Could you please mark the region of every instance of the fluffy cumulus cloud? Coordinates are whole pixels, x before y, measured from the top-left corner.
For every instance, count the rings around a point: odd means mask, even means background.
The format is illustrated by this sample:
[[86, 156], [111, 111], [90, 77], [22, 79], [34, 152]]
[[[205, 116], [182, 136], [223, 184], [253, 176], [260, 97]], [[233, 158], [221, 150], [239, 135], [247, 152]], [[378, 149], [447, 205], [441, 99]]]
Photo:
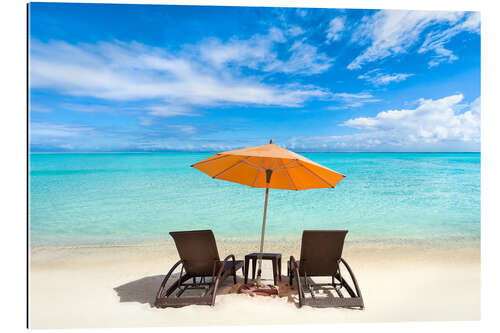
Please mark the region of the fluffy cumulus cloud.
[[289, 143], [290, 147], [298, 149], [334, 150], [359, 151], [480, 151], [480, 97], [469, 104], [463, 103], [463, 96], [459, 94], [435, 100], [429, 99], [419, 99], [417, 107], [410, 109], [391, 110], [382, 112], [373, 117], [363, 117], [351, 119], [342, 124], [360, 131], [358, 133], [340, 136], [335, 136], [300, 138], [293, 138]]
[[414, 75], [409, 73], [395, 73], [389, 74], [380, 72], [379, 68], [367, 72], [364, 74], [358, 76], [358, 78], [368, 81], [377, 86], [383, 85], [387, 85], [392, 82], [401, 82]]
[[[434, 51], [439, 58], [432, 64], [436, 64], [445, 60], [452, 61], [456, 59], [452, 52], [444, 48], [445, 44], [455, 35], [463, 31], [478, 32], [479, 20], [479, 13], [440, 11], [418, 11], [384, 10], [363, 19], [361, 24], [352, 36], [352, 41], [367, 46], [348, 66], [348, 70], [358, 69], [368, 63], [383, 59], [387, 57], [408, 52], [409, 48], [421, 40], [421, 34], [429, 28], [433, 30], [429, 32], [419, 51], [421, 53]], [[443, 31], [443, 25], [450, 27]]]
[[[317, 87], [283, 84], [265, 84], [257, 75], [245, 77], [239, 74], [235, 67], [244, 66], [255, 69], [256, 73], [279, 72], [298, 74], [313, 74], [326, 70], [331, 64], [331, 59], [319, 53], [315, 47], [300, 40], [289, 49], [289, 59], [279, 59], [273, 49], [274, 45], [285, 41], [285, 36], [280, 29], [271, 29], [267, 35], [258, 35], [244, 41], [233, 39], [225, 43], [216, 40], [205, 42], [184, 53], [172, 53], [162, 49], [134, 42], [102, 42], [94, 44], [72, 44], [62, 41], [52, 41], [45, 43], [35, 40], [30, 43], [30, 83], [32, 88], [50, 88], [67, 95], [89, 97], [119, 101], [129, 101], [162, 99], [166, 105], [214, 105], [224, 103], [264, 105], [298, 106], [310, 98], [322, 98], [328, 95], [325, 90]], [[152, 110], [155, 114], [164, 115], [179, 112], [165, 106], [163, 110]]]
[[419, 99], [417, 108], [411, 109], [391, 110], [378, 113], [375, 117], [366, 117], [351, 119], [345, 122], [344, 125], [358, 129], [370, 131], [378, 136], [382, 135], [396, 145], [401, 145], [409, 142], [437, 143], [443, 141], [458, 141], [479, 143], [480, 137], [480, 102], [479, 98], [469, 105], [462, 105], [463, 95], [459, 94], [435, 100], [429, 99]]

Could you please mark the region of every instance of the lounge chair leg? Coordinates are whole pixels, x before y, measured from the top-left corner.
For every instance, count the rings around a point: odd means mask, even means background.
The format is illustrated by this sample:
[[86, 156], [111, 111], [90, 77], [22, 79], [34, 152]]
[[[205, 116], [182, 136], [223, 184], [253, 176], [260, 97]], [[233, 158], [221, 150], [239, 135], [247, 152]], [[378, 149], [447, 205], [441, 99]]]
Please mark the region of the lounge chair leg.
[[276, 258], [272, 260], [273, 272], [274, 285], [277, 285], [278, 283], [278, 273], [277, 262]]
[[314, 292], [314, 288], [312, 287], [311, 286], [309, 279], [310, 281], [310, 279], [307, 275], [305, 271], [304, 274], [304, 280], [307, 288], [310, 293], [312, 298], [315, 298]]
[[295, 273], [294, 275], [295, 275], [297, 287], [297, 291], [299, 298], [299, 309], [304, 303], [305, 296], [301, 282], [300, 277], [298, 270], [299, 269], [294, 269]]
[[245, 256], [244, 267], [243, 266], [244, 283], [247, 284], [248, 282], [249, 264], [250, 259], [249, 258]]
[[281, 275], [282, 271], [282, 267], [281, 267], [282, 265], [281, 256], [278, 261], [278, 265], [279, 281], [283, 280], [282, 279], [281, 277], [282, 273]]

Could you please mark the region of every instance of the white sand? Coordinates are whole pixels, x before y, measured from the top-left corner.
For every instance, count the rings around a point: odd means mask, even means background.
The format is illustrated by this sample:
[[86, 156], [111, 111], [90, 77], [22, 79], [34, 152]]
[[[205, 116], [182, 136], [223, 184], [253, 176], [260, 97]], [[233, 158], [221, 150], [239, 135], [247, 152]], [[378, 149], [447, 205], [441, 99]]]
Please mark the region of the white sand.
[[[437, 248], [421, 244], [405, 245], [358, 244], [346, 243], [344, 257], [354, 270], [364, 297], [366, 309], [362, 311], [358, 310], [334, 308], [321, 309], [308, 307], [296, 308], [296, 294], [273, 298], [231, 293], [235, 290], [228, 278], [216, 300], [215, 306], [191, 306], [180, 308], [157, 309], [152, 306], [155, 295], [164, 275], [179, 258], [172, 243], [153, 246], [96, 248], [37, 248], [31, 250], [30, 295], [30, 324], [32, 328], [146, 327], [151, 326], [269, 324], [364, 322], [458, 320], [478, 320], [480, 316], [480, 254], [479, 245], [450, 245]], [[299, 255], [299, 242], [275, 242], [266, 242], [266, 251], [283, 253], [282, 274], [286, 276], [286, 261], [290, 254]], [[221, 257], [232, 252], [240, 259], [255, 248], [253, 242], [218, 242]], [[272, 282], [270, 262], [265, 261], [263, 272], [267, 281]], [[281, 286], [282, 294], [287, 295], [286, 280], [284, 276]], [[238, 283], [243, 282], [240, 270]]]

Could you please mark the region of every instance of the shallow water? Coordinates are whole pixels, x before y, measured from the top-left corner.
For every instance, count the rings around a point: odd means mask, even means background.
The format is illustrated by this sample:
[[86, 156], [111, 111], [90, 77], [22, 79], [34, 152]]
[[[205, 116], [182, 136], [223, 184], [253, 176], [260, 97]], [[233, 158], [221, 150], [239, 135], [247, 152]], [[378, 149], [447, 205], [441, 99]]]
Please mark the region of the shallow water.
[[[214, 179], [188, 166], [211, 155], [207, 153], [147, 153], [143, 154], [30, 154], [29, 228], [31, 245], [88, 245], [131, 244], [166, 240], [169, 230], [212, 229], [218, 238], [231, 238], [258, 239], [262, 221], [264, 190]], [[480, 153], [304, 153], [307, 157], [347, 176], [332, 190], [326, 189], [298, 191], [270, 190], [266, 239], [299, 238], [303, 229], [348, 229], [351, 241], [383, 241], [387, 240], [444, 242], [449, 241], [478, 241], [480, 236]]]

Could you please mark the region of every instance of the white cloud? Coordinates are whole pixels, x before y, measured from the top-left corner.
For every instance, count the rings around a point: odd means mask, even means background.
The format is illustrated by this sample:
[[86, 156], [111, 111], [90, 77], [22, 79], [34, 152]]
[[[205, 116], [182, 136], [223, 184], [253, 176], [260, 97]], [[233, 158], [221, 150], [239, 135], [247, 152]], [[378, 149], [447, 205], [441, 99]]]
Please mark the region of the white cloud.
[[76, 137], [88, 134], [94, 130], [88, 127], [71, 125], [69, 124], [59, 124], [40, 122], [31, 122], [30, 124], [29, 131], [31, 140], [36, 140], [40, 138], [63, 138]]
[[[348, 69], [359, 69], [365, 64], [391, 56], [404, 53], [418, 41], [422, 32], [427, 28], [437, 23], [453, 25], [463, 19], [466, 13], [462, 12], [440, 11], [414, 11], [392, 10], [382, 10], [370, 17], [364, 17], [363, 22], [353, 34], [352, 39], [362, 45], [368, 44], [368, 47], [348, 65]], [[457, 30], [467, 30], [472, 31], [470, 25], [474, 25], [474, 21], [466, 24], [458, 24]]]
[[76, 147], [72, 144], [60, 144], [62, 145], [58, 145], [57, 147], [64, 150], [74, 150], [75, 148]]
[[154, 121], [153, 120], [151, 117], [139, 117], [139, 124], [147, 127], [152, 125]]
[[480, 12], [473, 12], [469, 13], [466, 20], [460, 25], [459, 29], [460, 29], [477, 33], [480, 33], [480, 27], [481, 23], [480, 16]]
[[196, 116], [197, 114], [190, 108], [185, 106], [173, 105], [153, 105], [155, 106], [150, 106], [145, 109], [150, 110], [149, 115], [156, 116], [164, 117], [183, 116]]
[[249, 39], [243, 40], [234, 37], [225, 43], [218, 39], [214, 38], [209, 39], [203, 42], [198, 45], [200, 56], [205, 60], [219, 68], [228, 63], [235, 63], [241, 66], [257, 69], [264, 64], [277, 58], [277, 54], [273, 50], [275, 43], [286, 43], [286, 38], [281, 30], [277, 28], [273, 28], [265, 35], [256, 34]]
[[62, 103], [60, 106], [65, 109], [68, 110], [79, 112], [89, 113], [98, 112], [112, 112], [116, 110], [117, 109], [121, 109], [123, 108], [117, 107], [112, 107], [107, 105], [91, 104], [86, 104], [84, 105], [80, 104], [66, 103]]
[[[129, 147], [136, 150], [154, 151], [174, 150], [179, 151], [196, 151], [194, 152], [207, 151], [211, 152], [216, 151], [225, 151], [239, 149], [243, 148], [247, 144], [229, 144], [223, 141], [215, 143], [200, 143], [196, 142], [188, 141], [183, 138], [172, 138], [167, 141], [165, 140], [152, 140], [145, 142], [141, 142], [135, 143]], [[257, 145], [257, 143], [253, 145]]]
[[48, 113], [53, 111], [49, 108], [36, 104], [30, 104], [29, 110], [31, 111], [29, 112], [33, 112]]
[[[199, 49], [202, 58], [217, 68], [227, 70], [229, 64], [233, 68], [245, 67], [265, 72], [310, 75], [317, 74], [325, 71], [331, 67], [334, 59], [330, 58], [323, 53], [318, 52], [317, 47], [307, 43], [305, 37], [300, 40], [296, 40], [288, 50], [286, 59], [279, 59], [275, 46], [287, 42], [285, 35], [279, 28], [272, 28], [267, 35], [256, 35], [251, 38], [246, 40], [242, 40], [234, 38], [225, 43], [217, 39], [210, 39], [200, 44]], [[286, 32], [292, 36], [297, 36], [303, 33], [301, 27], [293, 27]]]
[[327, 108], [330, 110], [334, 110], [350, 108], [359, 107], [367, 103], [379, 102], [379, 100], [369, 93], [361, 92], [363, 93], [338, 93], [332, 94], [332, 99], [339, 101], [343, 104], [339, 105], [333, 105]]
[[168, 124], [167, 127], [174, 129], [181, 132], [181, 133], [190, 135], [196, 133], [196, 129], [194, 126], [188, 125], [184, 125]]
[[325, 71], [331, 67], [333, 61], [334, 60], [321, 53], [319, 53], [317, 47], [311, 45], [305, 42], [305, 39], [295, 41], [289, 49], [291, 56], [285, 61], [275, 59], [267, 64], [263, 69], [266, 71], [287, 73], [288, 74], [298, 74], [309, 75], [321, 73]]
[[287, 32], [290, 36], [295, 37], [304, 34], [305, 32], [301, 27], [297, 26], [291, 26], [287, 31]]
[[375, 69], [358, 76], [358, 78], [370, 82], [375, 85], [386, 85], [392, 82], [401, 82], [414, 75], [415, 74], [403, 73], [391, 73], [393, 74], [382, 73], [377, 69]]
[[305, 9], [302, 9], [298, 8], [296, 11], [298, 16], [305, 17], [308, 13], [309, 12]]
[[[325, 97], [328, 93], [320, 88], [309, 86], [264, 84], [255, 77], [243, 78], [227, 70], [218, 70], [198, 60], [176, 54], [168, 53], [164, 50], [134, 42], [126, 43], [117, 41], [113, 43], [81, 44], [74, 45], [60, 41], [53, 41], [46, 43], [34, 40], [30, 46], [30, 83], [32, 88], [47, 88], [54, 89], [64, 94], [75, 96], [85, 96], [118, 101], [146, 100], [163, 99], [167, 104], [188, 105], [214, 105], [222, 103], [230, 103], [264, 105], [298, 106], [308, 99]], [[301, 66], [292, 58], [293, 62], [281, 64], [282, 70], [292, 70]], [[304, 63], [314, 71], [316, 63], [306, 56]], [[280, 39], [278, 32], [271, 32], [272, 40]], [[258, 52], [252, 58], [259, 59]], [[312, 52], [310, 48], [304, 50]]]
[[441, 32], [431, 32], [427, 34], [425, 40], [418, 51], [419, 53], [434, 52], [435, 56], [428, 62], [430, 68], [438, 65], [441, 63], [446, 62], [450, 63], [459, 58], [453, 54], [451, 50], [446, 49], [445, 46], [453, 37], [461, 32], [466, 31], [474, 33], [480, 33], [480, 16], [479, 12], [473, 12], [468, 14], [463, 22]]
[[480, 97], [469, 104], [461, 104], [463, 95], [454, 95], [436, 100], [419, 99], [419, 105], [414, 109], [393, 110], [381, 112], [374, 117], [357, 118], [346, 121], [343, 125], [359, 129], [360, 133], [344, 135], [309, 137], [295, 137], [289, 141], [288, 146], [293, 149], [298, 149], [322, 151], [480, 151]]
[[342, 36], [342, 32], [345, 28], [345, 17], [336, 17], [330, 21], [329, 26], [329, 27], [326, 32], [327, 32], [327, 41], [328, 43], [332, 41], [339, 41]]
[[375, 117], [364, 117], [347, 120], [343, 125], [354, 128], [369, 131], [379, 137], [386, 138], [390, 138], [398, 144], [402, 144], [410, 142], [436, 143], [442, 141], [464, 141], [479, 142], [480, 138], [480, 98], [477, 99], [469, 105], [465, 105], [458, 104], [463, 100], [463, 95], [459, 94], [442, 98], [437, 100], [427, 99], [420, 99], [418, 107], [414, 109], [391, 110], [378, 113]]

